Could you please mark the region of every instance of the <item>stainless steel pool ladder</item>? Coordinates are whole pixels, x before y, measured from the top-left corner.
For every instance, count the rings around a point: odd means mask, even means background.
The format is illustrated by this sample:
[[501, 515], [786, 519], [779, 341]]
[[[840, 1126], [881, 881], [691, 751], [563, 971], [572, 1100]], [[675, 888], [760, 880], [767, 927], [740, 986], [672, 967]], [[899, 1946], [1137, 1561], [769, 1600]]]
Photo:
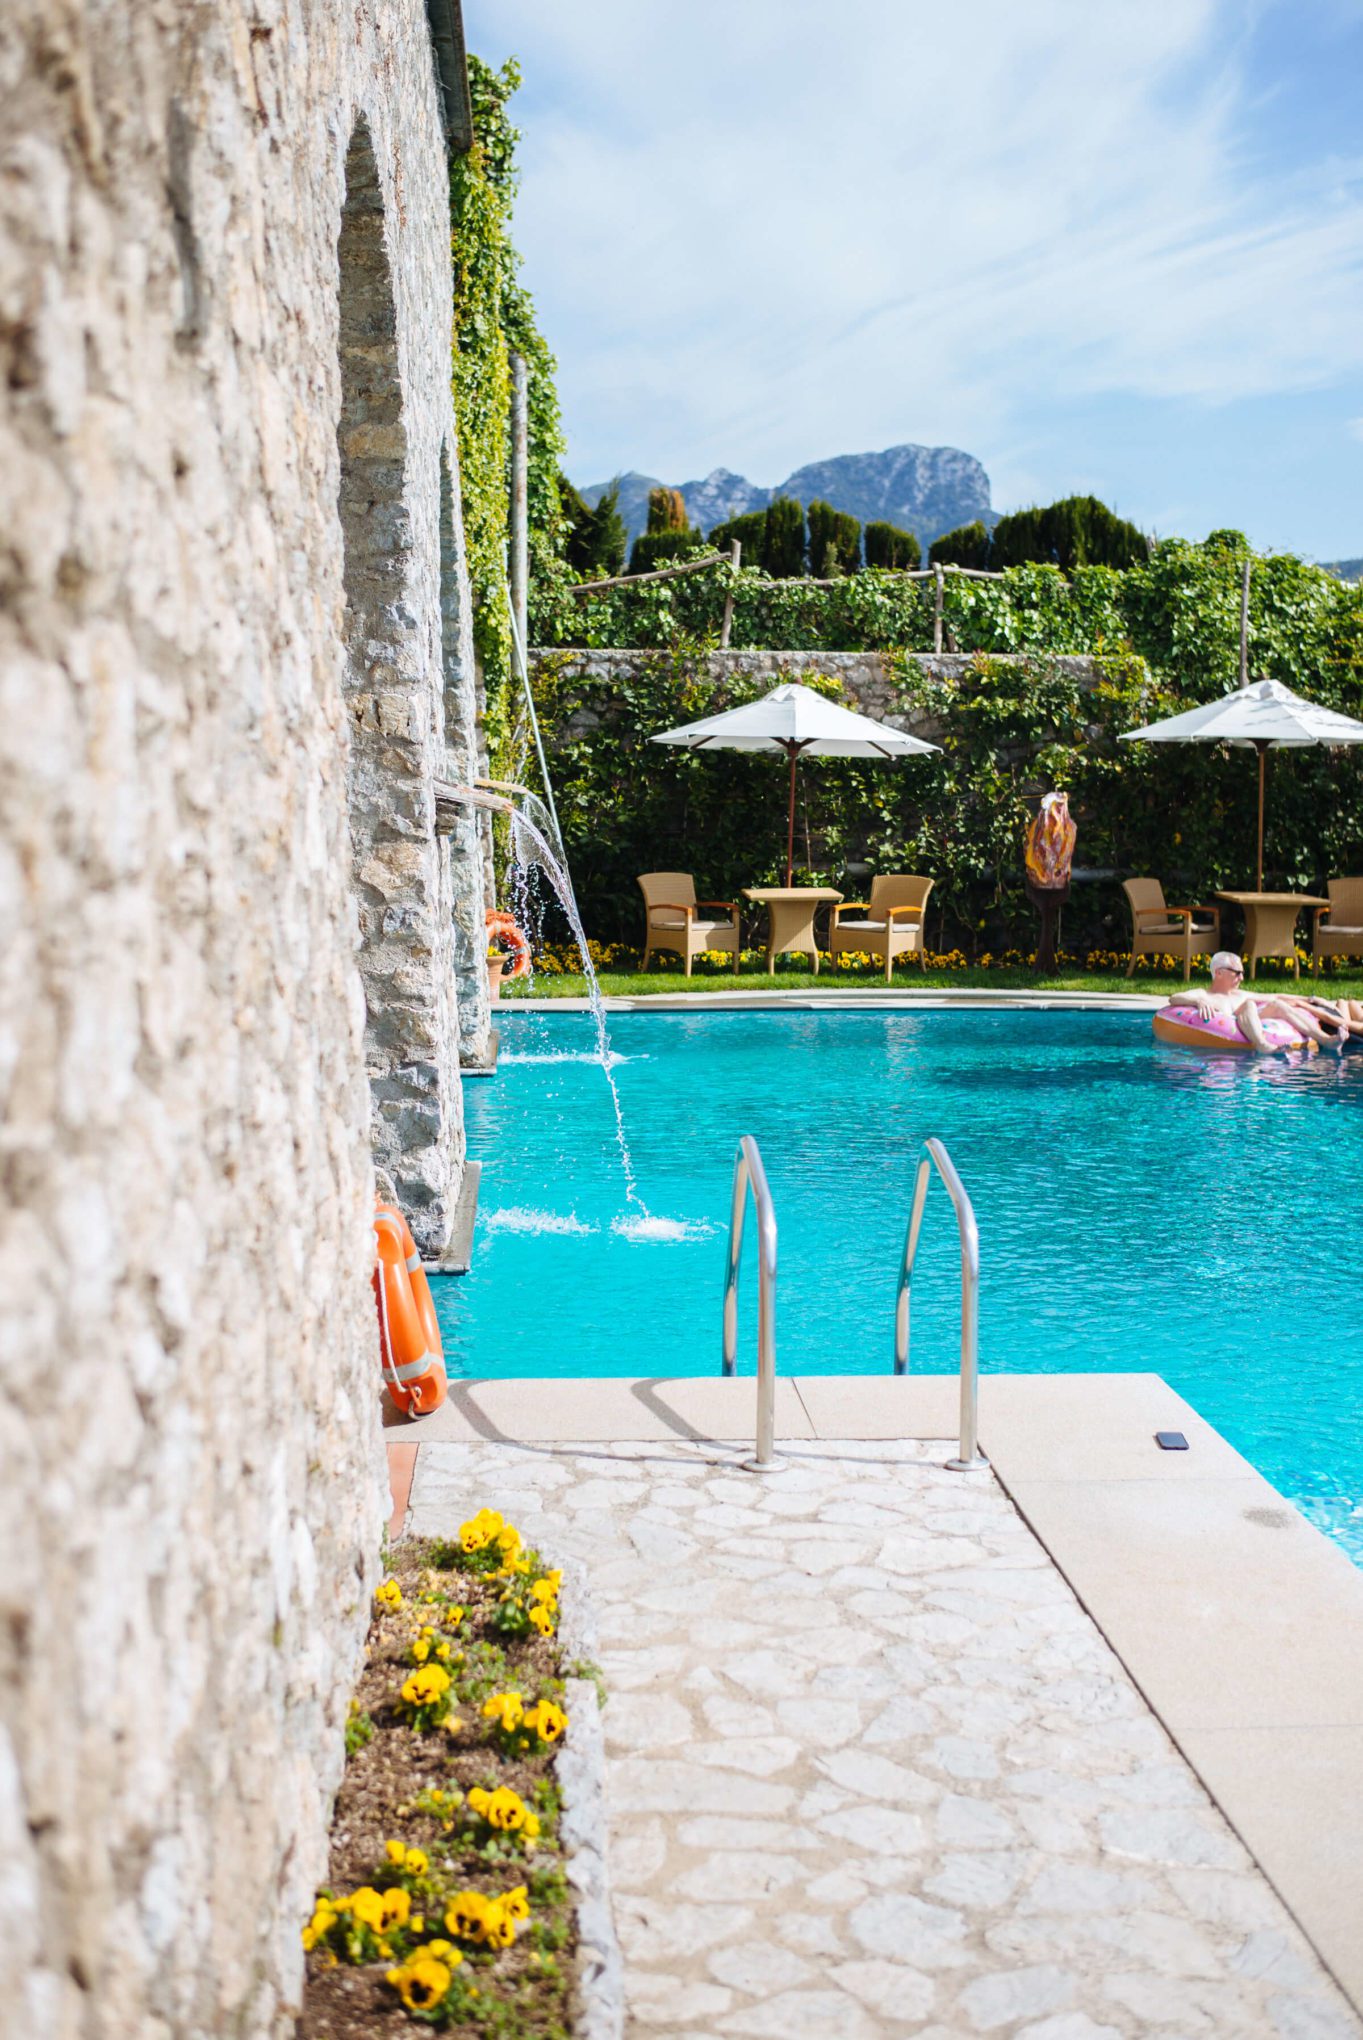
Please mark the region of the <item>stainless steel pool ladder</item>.
[[918, 1165], [901, 1267], [895, 1313], [894, 1374], [906, 1374], [909, 1360], [911, 1281], [931, 1172], [934, 1165], [955, 1207], [960, 1239], [961, 1269], [960, 1456], [946, 1463], [950, 1470], [973, 1471], [988, 1465], [978, 1448], [978, 1308], [979, 1252], [978, 1229], [971, 1201], [945, 1146], [939, 1139], [928, 1138]]
[[[774, 1208], [758, 1144], [752, 1136], [743, 1136], [735, 1154], [723, 1312], [722, 1367], [725, 1378], [736, 1372], [739, 1271], [749, 1189], [758, 1215], [759, 1255], [757, 1414], [754, 1458], [745, 1464], [753, 1471], [774, 1471], [781, 1465], [774, 1453], [775, 1387], [775, 1315], [778, 1235]], [[931, 1169], [934, 1164], [955, 1206], [960, 1234], [962, 1277], [962, 1332], [960, 1378], [960, 1455], [946, 1463], [950, 1470], [973, 1471], [988, 1465], [978, 1449], [977, 1424], [978, 1366], [978, 1229], [968, 1195], [942, 1141], [929, 1138], [918, 1167], [901, 1268], [895, 1318], [895, 1374], [904, 1374], [908, 1368], [911, 1282]]]
[[752, 1136], [742, 1136], [736, 1152], [732, 1190], [727, 1269], [723, 1310], [723, 1375], [733, 1377], [736, 1367], [738, 1303], [737, 1290], [748, 1192], [750, 1187], [758, 1221], [759, 1261], [757, 1411], [754, 1459], [746, 1464], [754, 1471], [773, 1471], [779, 1464], [774, 1455], [775, 1385], [775, 1300], [777, 1265], [777, 1226], [771, 1195], [757, 1142]]

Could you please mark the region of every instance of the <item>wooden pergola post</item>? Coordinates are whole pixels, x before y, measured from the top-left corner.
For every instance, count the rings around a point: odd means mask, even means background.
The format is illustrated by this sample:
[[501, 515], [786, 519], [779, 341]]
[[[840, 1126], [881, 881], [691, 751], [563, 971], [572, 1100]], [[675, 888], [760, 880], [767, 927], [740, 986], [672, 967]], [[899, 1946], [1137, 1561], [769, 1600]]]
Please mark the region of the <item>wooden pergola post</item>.
[[[726, 594], [719, 642], [721, 651], [729, 649], [735, 598], [735, 588], [732, 580]], [[741, 557], [741, 542], [736, 539], [731, 542], [730, 555], [730, 562], [735, 578], [739, 569]]]

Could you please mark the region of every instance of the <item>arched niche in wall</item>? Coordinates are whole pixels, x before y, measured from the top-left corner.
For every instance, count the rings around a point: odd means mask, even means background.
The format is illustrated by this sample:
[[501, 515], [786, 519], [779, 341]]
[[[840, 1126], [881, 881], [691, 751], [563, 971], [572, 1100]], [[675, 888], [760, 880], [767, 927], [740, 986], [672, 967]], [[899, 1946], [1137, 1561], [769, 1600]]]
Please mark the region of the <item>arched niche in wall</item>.
[[405, 493], [407, 450], [392, 274], [385, 236], [383, 195], [368, 125], [362, 118], [355, 127], [346, 156], [344, 200], [338, 244], [338, 338], [341, 392], [338, 440], [340, 471], [338, 506], [344, 545], [345, 692], [350, 724], [350, 807], [361, 930], [361, 968], [371, 995], [370, 969], [381, 941], [388, 893], [369, 853], [386, 832], [385, 761], [385, 682], [396, 679], [404, 648], [392, 640], [407, 584], [412, 535]]
[[442, 677], [436, 663], [435, 461], [417, 462], [408, 430], [390, 228], [369, 124], [361, 117], [349, 141], [338, 243], [339, 514], [344, 550], [344, 687], [349, 729], [348, 791], [361, 976], [366, 1004], [365, 1056], [371, 1091], [374, 1160], [387, 1173], [423, 1251], [439, 1252], [447, 1233], [460, 1153], [455, 1008], [449, 978], [448, 889], [434, 835], [433, 778], [443, 762]]

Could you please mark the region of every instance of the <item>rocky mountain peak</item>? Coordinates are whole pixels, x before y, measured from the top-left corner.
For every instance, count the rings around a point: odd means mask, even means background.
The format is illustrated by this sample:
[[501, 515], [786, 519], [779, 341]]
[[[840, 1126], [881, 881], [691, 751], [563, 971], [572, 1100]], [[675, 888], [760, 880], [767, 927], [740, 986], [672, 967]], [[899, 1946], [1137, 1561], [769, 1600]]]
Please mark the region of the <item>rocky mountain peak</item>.
[[[720, 466], [703, 478], [679, 485], [691, 523], [706, 532], [727, 519], [766, 507], [775, 496], [793, 496], [805, 504], [819, 498], [865, 522], [881, 520], [915, 532], [924, 550], [941, 533], [978, 518], [991, 527], [998, 519], [990, 503], [990, 479], [980, 460], [959, 449], [905, 443], [875, 452], [839, 455], [800, 467], [774, 488], [761, 485]], [[617, 478], [620, 510], [631, 541], [646, 527], [649, 488], [659, 486], [658, 479], [632, 471]], [[599, 483], [580, 490], [586, 502], [594, 504], [610, 483]]]

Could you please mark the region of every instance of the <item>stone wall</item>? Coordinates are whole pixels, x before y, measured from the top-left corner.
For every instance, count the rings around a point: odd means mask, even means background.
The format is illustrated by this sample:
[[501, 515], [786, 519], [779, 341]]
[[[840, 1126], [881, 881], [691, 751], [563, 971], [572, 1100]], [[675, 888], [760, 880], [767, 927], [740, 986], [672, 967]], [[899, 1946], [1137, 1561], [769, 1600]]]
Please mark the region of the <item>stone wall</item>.
[[[904, 711], [891, 669], [877, 652], [787, 651], [734, 650], [709, 652], [697, 664], [696, 676], [703, 688], [745, 679], [763, 687], [774, 687], [784, 681], [797, 681], [810, 672], [840, 680], [848, 706], [930, 741], [940, 741], [943, 726], [929, 715]], [[560, 734], [580, 735], [609, 716], [611, 695], [627, 680], [636, 680], [664, 655], [645, 649], [613, 648], [574, 648], [570, 650], [536, 649], [532, 659], [551, 661], [565, 673], [586, 680], [598, 693], [599, 709], [583, 708]], [[973, 666], [973, 653], [908, 653], [907, 658], [930, 677], [955, 679]], [[1096, 686], [1098, 675], [1093, 659], [1081, 655], [1047, 655], [1047, 665], [1076, 675], [1081, 685]], [[998, 665], [1006, 663], [1010, 655], [990, 655]]]
[[454, 1011], [450, 923], [457, 887], [481, 894], [476, 838], [457, 861], [433, 842], [428, 779], [449, 746], [468, 752], [471, 674], [448, 373], [450, 280], [446, 173], [427, 26], [420, 0], [196, 0], [195, 6], [103, 8], [12, 0], [0, 19], [0, 1769], [0, 1964], [8, 2030], [52, 2040], [284, 2035], [301, 1982], [300, 1928], [318, 1875], [382, 1520], [370, 1266], [371, 1122], [427, 1242], [438, 1241], [460, 1171], [458, 1034], [486, 1028], [486, 1008]]

